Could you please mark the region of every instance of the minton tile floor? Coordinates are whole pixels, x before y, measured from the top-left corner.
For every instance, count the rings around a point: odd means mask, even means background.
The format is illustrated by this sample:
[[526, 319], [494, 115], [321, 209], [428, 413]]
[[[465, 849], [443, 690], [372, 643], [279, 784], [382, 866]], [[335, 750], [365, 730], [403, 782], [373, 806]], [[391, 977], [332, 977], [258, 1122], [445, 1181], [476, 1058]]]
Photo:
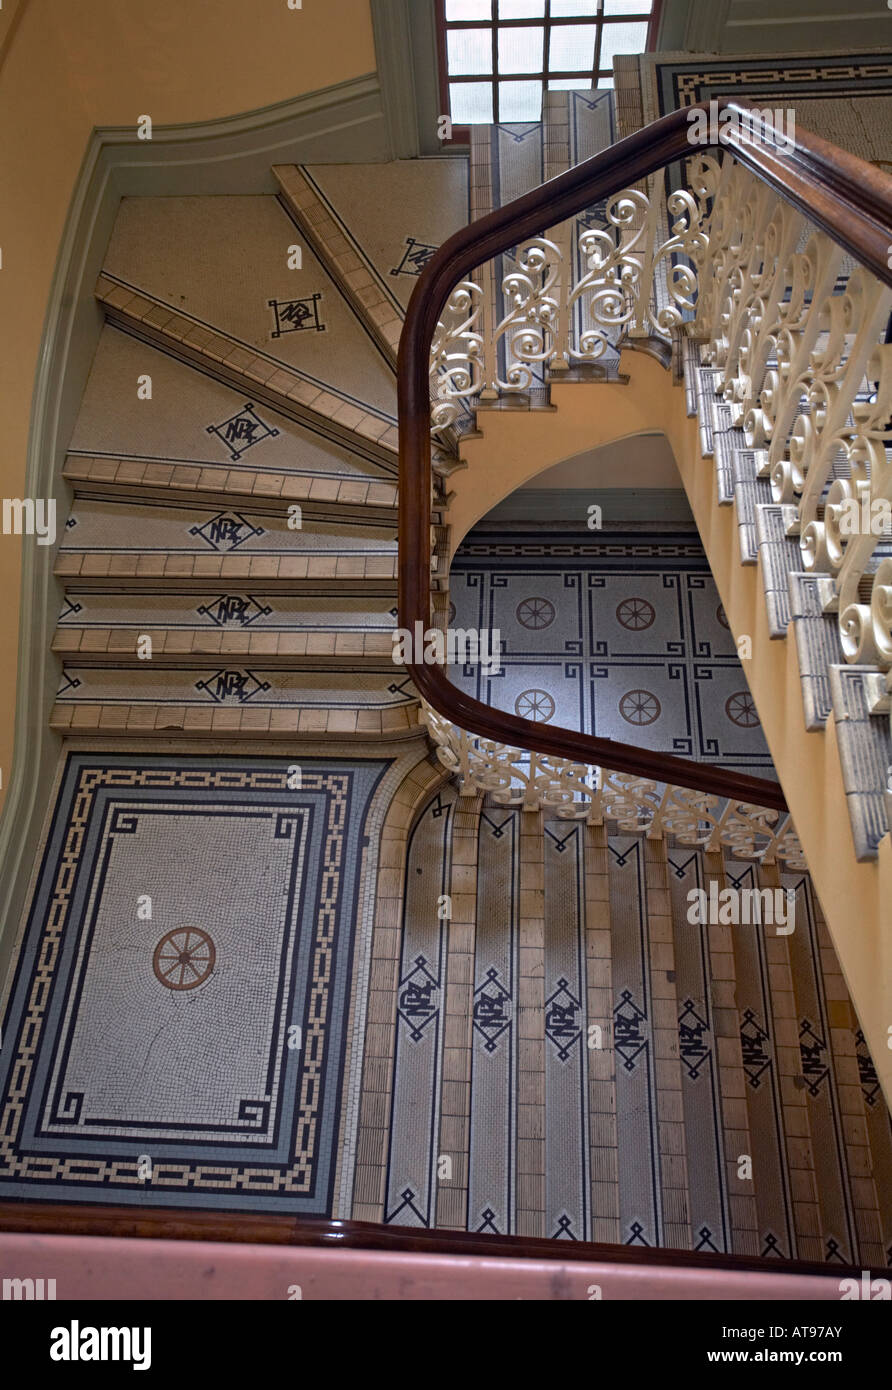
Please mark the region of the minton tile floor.
[[489, 675], [479, 667], [452, 668], [451, 680], [484, 702], [523, 717], [759, 775], [775, 776], [743, 668], [701, 545], [695, 533], [605, 532], [599, 534], [489, 533], [480, 528], [469, 534], [451, 563], [451, 626], [500, 632], [502, 647], [501, 672]]
[[0, 1197], [271, 1210], [321, 1216], [332, 1210], [359, 889], [370, 802], [391, 760], [303, 759], [300, 789], [289, 787], [289, 763], [285, 759], [169, 757], [77, 753], [68, 756], [4, 1018], [0, 1084]]

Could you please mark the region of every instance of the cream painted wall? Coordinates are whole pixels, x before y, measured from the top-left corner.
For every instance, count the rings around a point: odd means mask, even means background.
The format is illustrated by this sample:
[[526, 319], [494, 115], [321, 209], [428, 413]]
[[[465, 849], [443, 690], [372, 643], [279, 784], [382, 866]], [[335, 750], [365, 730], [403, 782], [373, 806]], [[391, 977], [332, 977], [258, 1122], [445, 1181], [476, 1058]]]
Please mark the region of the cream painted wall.
[[[626, 352], [623, 361], [630, 364], [633, 378], [628, 384], [606, 382], [588, 385], [552, 383], [551, 396], [555, 411], [480, 411], [477, 418], [478, 436], [462, 441], [462, 455], [469, 466], [450, 475], [451, 500], [449, 505], [450, 561], [462, 539], [476, 522], [517, 489], [527, 485], [544, 488], [543, 478], [555, 467], [572, 467], [568, 460], [593, 458], [604, 445], [617, 450], [617, 454], [640, 446], [636, 436], [665, 432], [649, 392], [649, 381], [672, 377], [646, 353]], [[673, 464], [674, 480], [660, 486], [679, 487], [678, 471]], [[617, 477], [617, 486], [633, 486]]]
[[[156, 126], [207, 121], [254, 110], [375, 71], [376, 65], [369, 0], [303, 0], [302, 10], [290, 10], [285, 0], [79, 0], [5, 0], [0, 15], [0, 319], [0, 372], [4, 425], [0, 496], [22, 496], [32, 394], [50, 287], [69, 204], [93, 127], [135, 127], [139, 115], [150, 114]], [[0, 535], [0, 767], [4, 790], [9, 784], [14, 722], [20, 590], [21, 540]]]
[[795, 640], [775, 641], [769, 636], [761, 573], [758, 567], [740, 565], [735, 508], [717, 505], [714, 462], [701, 456], [698, 420], [687, 417], [685, 393], [657, 361], [645, 353], [625, 351], [620, 366], [630, 385], [574, 383], [551, 388], [555, 412], [481, 412], [478, 417], [479, 438], [466, 439], [462, 450], [469, 467], [450, 476], [453, 495], [448, 513], [453, 550], [472, 525], [500, 500], [541, 472], [542, 464], [553, 465], [639, 432], [664, 431], [687, 496], [733, 633], [752, 637], [754, 654], [745, 671], [827, 921], [840, 964], [888, 1100], [892, 1104], [892, 1053], [886, 1043], [892, 1014], [892, 933], [889, 929], [889, 905], [892, 900], [892, 841], [883, 839], [877, 861], [860, 863], [855, 859], [832, 714], [823, 733], [805, 729]]
[[672, 452], [663, 434], [641, 436], [608, 444], [598, 449], [591, 449], [567, 459], [537, 474], [522, 486], [526, 489], [588, 489], [594, 494], [601, 489], [634, 489], [639, 488], [680, 489], [682, 485]]

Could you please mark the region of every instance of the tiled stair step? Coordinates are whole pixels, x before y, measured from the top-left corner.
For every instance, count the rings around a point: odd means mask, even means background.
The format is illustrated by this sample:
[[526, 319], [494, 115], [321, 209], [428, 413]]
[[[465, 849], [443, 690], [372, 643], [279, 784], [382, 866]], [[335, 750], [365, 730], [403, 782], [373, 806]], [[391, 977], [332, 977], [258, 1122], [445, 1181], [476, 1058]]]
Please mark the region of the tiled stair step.
[[103, 261], [103, 270], [115, 279], [199, 320], [282, 365], [388, 414], [395, 405], [395, 376], [348, 305], [341, 290], [273, 193], [258, 195], [129, 198], [122, 200]]
[[150, 505], [139, 507], [89, 500], [75, 503], [56, 557], [55, 574], [75, 588], [134, 590], [153, 583], [184, 592], [206, 592], [209, 585], [244, 583], [285, 592], [351, 592], [351, 586], [369, 586], [368, 593], [392, 593], [396, 573], [397, 549], [394, 532], [384, 527], [306, 520], [299, 530], [289, 528], [284, 513], [273, 517], [228, 509], [219, 512]]
[[[393, 483], [390, 453], [386, 467], [260, 403], [241, 388], [236, 390], [113, 323], [104, 323], [69, 446], [69, 455], [146, 465], [212, 467], [250, 476], [256, 472], [331, 475], [363, 481]], [[141, 398], [136, 388], [144, 376], [151, 380], [151, 400]]]
[[716, 388], [723, 375], [722, 369], [701, 366], [696, 369], [695, 378], [695, 388], [697, 395], [697, 413], [699, 420], [701, 448], [704, 457], [713, 457], [715, 449], [714, 440], [714, 433], [725, 431], [731, 427], [731, 411], [716, 393]]
[[149, 502], [139, 506], [97, 499], [81, 499], [73, 505], [62, 534], [60, 553], [73, 549], [152, 549], [223, 554], [241, 551], [297, 554], [330, 550], [385, 553], [396, 552], [396, 529], [392, 526], [330, 521], [289, 514], [290, 501], [283, 499], [276, 513], [259, 517], [251, 509], [219, 509], [190, 505], [186, 507]]
[[[147, 622], [138, 629], [100, 628], [57, 630], [52, 646], [53, 651], [80, 666], [135, 667], [140, 669], [156, 664], [168, 667], [219, 666], [220, 661], [261, 661], [271, 669], [303, 670], [309, 667], [357, 669], [367, 662], [380, 663], [390, 657], [392, 644], [391, 632], [334, 631], [265, 633], [209, 631], [205, 629], [164, 629]], [[141, 640], [147, 636], [153, 641], [151, 662], [141, 657], [139, 651]]]
[[805, 723], [808, 730], [823, 729], [832, 706], [828, 671], [832, 665], [845, 663], [839, 635], [837, 614], [824, 614], [817, 576], [808, 572], [791, 571], [788, 578], [792, 632], [796, 640]]
[[[396, 612], [392, 597], [358, 596], [351, 600], [281, 598], [250, 593], [190, 595], [142, 591], [138, 594], [68, 593], [53, 643], [53, 650], [77, 665], [148, 667], [153, 661], [164, 665], [219, 664], [220, 659], [263, 660], [267, 665], [296, 668], [302, 664], [356, 667], [366, 660], [378, 664], [390, 657]], [[147, 635], [152, 639], [151, 660], [140, 656], [140, 640]]]
[[277, 732], [378, 734], [387, 731], [408, 734], [417, 724], [418, 699], [406, 673], [388, 660], [377, 662], [377, 668], [358, 671], [302, 670], [296, 673], [223, 657], [213, 668], [194, 666], [184, 669], [157, 668], [140, 670], [67, 666], [63, 671], [51, 719], [52, 728], [60, 730], [136, 731], [141, 725], [147, 732]]
[[424, 728], [418, 724], [417, 704], [392, 709], [374, 710], [331, 709], [325, 710], [303, 709], [298, 706], [270, 710], [247, 706], [239, 708], [171, 706], [148, 703], [124, 704], [56, 704], [51, 712], [50, 727], [62, 735], [141, 736], [184, 737], [188, 738], [279, 739], [317, 744], [320, 738], [333, 737], [360, 743], [379, 736], [395, 739], [426, 736]]
[[434, 250], [468, 222], [468, 159], [458, 156], [365, 165], [275, 165], [272, 171], [279, 184], [279, 199], [388, 361], [394, 367], [405, 309], [417, 279]]
[[389, 596], [362, 595], [331, 597], [258, 596], [251, 588], [221, 596], [220, 588], [207, 590], [203, 595], [180, 593], [146, 584], [138, 591], [128, 593], [68, 590], [56, 630], [107, 628], [135, 631], [144, 629], [146, 624], [165, 629], [198, 629], [210, 633], [286, 633], [391, 632], [397, 617], [396, 606]]
[[272, 172], [278, 183], [280, 201], [328, 271], [394, 371], [396, 367], [399, 341], [404, 317], [403, 309], [396, 297], [377, 273], [359, 243], [335, 217], [320, 187], [307, 170], [295, 165], [274, 165]]
[[761, 568], [770, 635], [774, 639], [784, 638], [791, 618], [788, 575], [792, 572], [801, 570], [802, 564], [801, 551], [798, 539], [787, 534], [787, 525], [793, 511], [792, 507], [772, 503], [757, 505], [755, 512], [755, 530]]
[[69, 589], [142, 593], [147, 583], [180, 593], [205, 594], [210, 584], [249, 585], [256, 596], [268, 594], [355, 594], [396, 595], [397, 560], [395, 554], [361, 554], [349, 553], [270, 555], [167, 554], [160, 551], [123, 551], [119, 552], [69, 551], [59, 554], [54, 571]]
[[842, 770], [856, 855], [859, 860], [876, 858], [877, 845], [890, 828], [886, 805], [889, 769], [892, 764], [892, 738], [888, 716], [877, 717], [871, 714], [872, 692], [878, 678], [873, 668], [853, 665], [834, 665], [829, 668], [830, 701], [834, 716]]
[[742, 431], [730, 430], [714, 431], [713, 440], [717, 492], [717, 499], [720, 505], [732, 505], [735, 497], [735, 478], [734, 461], [737, 453], [745, 450], [745, 440]]
[[733, 498], [737, 522], [741, 564], [756, 565], [758, 556], [758, 544], [756, 536], [756, 510], [761, 505], [769, 505], [772, 501], [770, 480], [758, 477], [754, 451], [742, 447], [731, 454], [731, 461]]
[[99, 277], [95, 293], [109, 321], [240, 392], [248, 402], [258, 401], [391, 472], [396, 474], [398, 437], [395, 417], [364, 405], [247, 344], [218, 331], [212, 326], [104, 273]]
[[299, 504], [305, 517], [335, 522], [346, 521], [397, 526], [397, 488], [395, 483], [333, 473], [265, 471], [195, 463], [176, 463], [153, 460], [122, 459], [69, 454], [62, 475], [71, 482], [77, 498], [144, 503], [153, 501], [220, 508], [249, 506], [257, 514], [276, 514], [293, 502]]
[[681, 360], [686, 401], [687, 416], [693, 419], [698, 413], [698, 374], [701, 368], [701, 352], [707, 341], [686, 333], [681, 339]]

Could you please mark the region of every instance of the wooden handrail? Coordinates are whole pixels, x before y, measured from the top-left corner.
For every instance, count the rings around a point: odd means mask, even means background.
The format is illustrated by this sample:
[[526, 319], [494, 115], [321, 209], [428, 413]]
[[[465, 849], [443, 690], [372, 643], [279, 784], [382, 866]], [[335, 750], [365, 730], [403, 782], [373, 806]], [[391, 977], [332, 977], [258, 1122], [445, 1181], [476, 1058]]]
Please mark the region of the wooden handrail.
[[[412, 294], [401, 338], [398, 357], [399, 477], [399, 624], [410, 631], [430, 625], [430, 528], [431, 515], [430, 350], [438, 319], [453, 289], [480, 264], [675, 162], [711, 147], [689, 143], [690, 114], [697, 106], [674, 112], [454, 234], [430, 259]], [[892, 286], [889, 255], [892, 244], [892, 177], [809, 132], [797, 129], [793, 149], [782, 149], [764, 125], [752, 136], [752, 107], [730, 100], [721, 104], [739, 117], [727, 129], [726, 150], [830, 236], [881, 281]], [[407, 666], [417, 690], [432, 707], [461, 728], [487, 739], [579, 763], [588, 764], [783, 811], [788, 809], [779, 784], [578, 731], [527, 720], [484, 704], [453, 685], [442, 666], [412, 663]], [[709, 102], [698, 106], [708, 114]]]
[[[863, 1267], [714, 1252], [479, 1233], [439, 1228], [432, 1229], [324, 1218], [293, 1217], [277, 1213], [218, 1212], [188, 1209], [83, 1203], [0, 1202], [0, 1234], [24, 1233], [138, 1239], [201, 1241], [445, 1255], [637, 1265], [820, 1276], [837, 1280], [848, 1275], [860, 1276]], [[870, 1271], [874, 1278], [889, 1272], [879, 1268]]]

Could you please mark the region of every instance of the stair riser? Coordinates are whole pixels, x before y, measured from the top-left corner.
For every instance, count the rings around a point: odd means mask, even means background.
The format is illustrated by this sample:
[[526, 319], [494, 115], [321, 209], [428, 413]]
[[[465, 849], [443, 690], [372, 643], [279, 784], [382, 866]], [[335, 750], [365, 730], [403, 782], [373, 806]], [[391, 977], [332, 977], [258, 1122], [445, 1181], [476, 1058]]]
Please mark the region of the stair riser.
[[159, 667], [172, 670], [199, 668], [216, 669], [224, 662], [262, 662], [265, 668], [301, 673], [318, 670], [334, 670], [390, 673], [394, 670], [401, 677], [405, 675], [404, 669], [396, 666], [388, 659], [388, 652], [327, 654], [266, 652], [237, 649], [218, 651], [194, 649], [186, 653], [166, 653], [155, 644], [151, 660], [140, 659], [134, 651], [93, 652], [79, 650], [73, 653], [54, 642], [52, 650], [68, 665], [74, 663], [79, 667], [142, 671]]
[[240, 722], [228, 719], [229, 711], [213, 712], [214, 717], [209, 723], [203, 710], [188, 710], [184, 716], [138, 707], [109, 707], [97, 718], [71, 718], [69, 706], [56, 706], [51, 716], [50, 727], [57, 733], [67, 736], [138, 737], [224, 740], [228, 738], [242, 742], [253, 737], [297, 747], [304, 745], [318, 749], [319, 738], [336, 737], [339, 742], [367, 746], [370, 738], [383, 737], [395, 741], [426, 738], [426, 732], [414, 723], [388, 724], [382, 721], [368, 720], [359, 728], [341, 727], [335, 720], [322, 727], [300, 726], [301, 710], [286, 711], [290, 718], [286, 723], [278, 724], [247, 720]]
[[[169, 594], [204, 595], [213, 579], [222, 584], [249, 585], [256, 596], [346, 598], [367, 596], [395, 598], [397, 591], [396, 579], [334, 579], [302, 580], [285, 578], [280, 580], [252, 577], [244, 568], [234, 569], [226, 568], [217, 575], [173, 576], [166, 577], [151, 573], [129, 576], [79, 575], [73, 580], [75, 591], [102, 592], [113, 594], [142, 594], [147, 582]], [[69, 576], [61, 575], [57, 574], [63, 581]]]
[[94, 501], [104, 503], [132, 502], [138, 505], [162, 504], [186, 508], [193, 506], [215, 509], [231, 508], [248, 509], [254, 514], [281, 517], [284, 505], [298, 503], [305, 519], [339, 525], [379, 526], [392, 534], [397, 524], [398, 512], [396, 507], [356, 506], [298, 498], [264, 497], [251, 491], [237, 492], [231, 490], [160, 488], [110, 484], [107, 488], [83, 487], [72, 479], [75, 501]]

